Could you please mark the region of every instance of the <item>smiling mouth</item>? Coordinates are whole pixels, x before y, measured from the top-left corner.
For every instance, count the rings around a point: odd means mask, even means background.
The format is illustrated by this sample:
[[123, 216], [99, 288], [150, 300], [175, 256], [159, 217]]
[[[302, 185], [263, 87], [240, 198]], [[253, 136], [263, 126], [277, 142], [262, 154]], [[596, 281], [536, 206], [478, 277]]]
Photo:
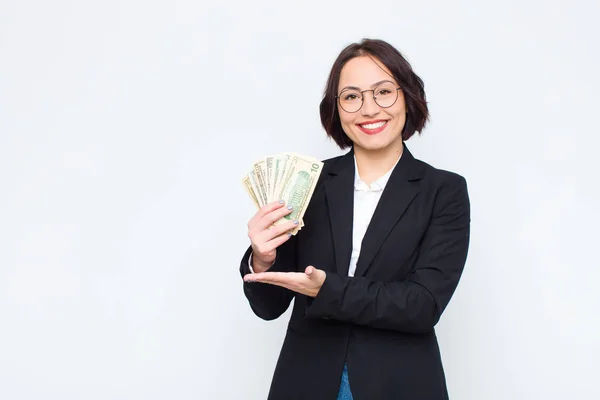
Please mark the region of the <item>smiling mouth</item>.
[[371, 134], [370, 135], [378, 133], [382, 131], [387, 125], [389, 121], [385, 120], [384, 121], [380, 121], [367, 123], [363, 124], [357, 124], [360, 130], [367, 134]]

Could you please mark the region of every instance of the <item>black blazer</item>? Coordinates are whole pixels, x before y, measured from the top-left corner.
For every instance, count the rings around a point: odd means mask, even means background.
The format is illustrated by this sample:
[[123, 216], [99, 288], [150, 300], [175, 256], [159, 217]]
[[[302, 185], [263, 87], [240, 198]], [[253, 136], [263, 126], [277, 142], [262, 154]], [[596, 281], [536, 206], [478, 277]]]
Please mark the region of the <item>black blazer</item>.
[[[350, 385], [355, 400], [439, 400], [448, 399], [444, 373], [434, 328], [456, 289], [467, 257], [470, 229], [470, 205], [465, 178], [454, 173], [437, 169], [414, 158], [404, 144], [404, 153], [390, 176], [364, 237], [354, 278], [347, 276], [352, 246], [354, 171], [353, 151], [325, 161], [320, 178], [304, 217], [305, 227], [279, 248], [271, 271], [303, 271], [309, 264], [327, 272], [326, 280], [317, 296], [310, 298], [277, 286], [260, 283], [243, 283], [244, 292], [254, 313], [263, 320], [273, 320], [283, 314], [295, 299], [285, 338], [275, 370], [268, 398], [272, 400], [335, 400], [340, 384], [343, 365], [347, 362]], [[247, 261], [251, 251], [250, 246], [241, 259], [240, 272], [242, 276], [250, 272]]]

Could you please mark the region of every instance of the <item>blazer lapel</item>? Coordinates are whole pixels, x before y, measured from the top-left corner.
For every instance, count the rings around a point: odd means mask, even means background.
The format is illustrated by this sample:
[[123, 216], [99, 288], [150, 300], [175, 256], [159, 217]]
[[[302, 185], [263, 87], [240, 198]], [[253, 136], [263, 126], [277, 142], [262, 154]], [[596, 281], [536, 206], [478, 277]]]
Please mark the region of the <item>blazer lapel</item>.
[[356, 271], [354, 276], [364, 276], [378, 252], [386, 238], [405, 212], [419, 192], [419, 181], [422, 177], [422, 171], [421, 164], [414, 159], [405, 144], [403, 154], [392, 172], [369, 224], [361, 245], [361, 251], [357, 263]]
[[337, 273], [347, 276], [352, 248], [353, 213], [354, 197], [354, 152], [351, 150], [339, 159], [329, 172], [330, 178], [326, 184], [325, 189], [333, 237]]

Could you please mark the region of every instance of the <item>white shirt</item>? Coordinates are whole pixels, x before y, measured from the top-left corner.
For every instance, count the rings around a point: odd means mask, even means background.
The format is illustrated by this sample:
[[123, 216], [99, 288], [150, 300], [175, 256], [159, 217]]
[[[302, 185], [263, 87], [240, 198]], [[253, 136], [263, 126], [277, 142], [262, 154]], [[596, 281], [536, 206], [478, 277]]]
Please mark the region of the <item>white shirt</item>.
[[356, 265], [361, 249], [362, 241], [371, 219], [385, 187], [394, 168], [397, 163], [384, 175], [375, 181], [369, 186], [360, 179], [356, 159], [354, 157], [355, 169], [354, 196], [352, 250], [348, 273], [350, 277], [354, 276]]
[[[362, 241], [380, 198], [392, 172], [399, 160], [399, 158], [394, 165], [387, 173], [372, 183], [370, 186], [361, 180], [359, 174], [355, 155], [354, 158], [355, 171], [354, 190], [354, 196], [352, 250], [348, 273], [350, 277], [354, 276], [356, 265], [361, 249]], [[250, 273], [254, 273], [251, 263], [252, 261], [252, 254], [250, 254], [249, 261]]]

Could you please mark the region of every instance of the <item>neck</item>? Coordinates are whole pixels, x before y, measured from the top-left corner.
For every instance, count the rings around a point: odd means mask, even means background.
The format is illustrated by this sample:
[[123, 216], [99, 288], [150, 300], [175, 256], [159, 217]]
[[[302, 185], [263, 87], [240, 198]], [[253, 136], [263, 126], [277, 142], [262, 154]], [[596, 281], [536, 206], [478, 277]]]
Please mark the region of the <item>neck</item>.
[[400, 141], [399, 146], [391, 146], [391, 148], [387, 148], [375, 150], [368, 150], [355, 146], [354, 152], [360, 177], [362, 181], [369, 185], [387, 173], [396, 163], [401, 156], [404, 149], [402, 140]]

